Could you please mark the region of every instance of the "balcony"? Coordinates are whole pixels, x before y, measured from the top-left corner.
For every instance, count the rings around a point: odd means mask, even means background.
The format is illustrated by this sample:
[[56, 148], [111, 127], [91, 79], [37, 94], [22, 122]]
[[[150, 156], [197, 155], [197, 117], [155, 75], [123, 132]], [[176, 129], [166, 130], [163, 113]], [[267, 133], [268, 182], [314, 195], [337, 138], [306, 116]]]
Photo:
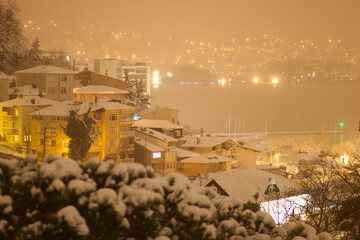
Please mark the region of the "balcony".
[[19, 130], [17, 129], [12, 128], [8, 128], [4, 127], [3, 130], [4, 133], [7, 134], [14, 135], [18, 135], [19, 134]]
[[18, 121], [19, 117], [15, 115], [4, 115], [3, 117], [3, 121]]
[[134, 132], [132, 131], [122, 131], [124, 132], [120, 132], [120, 136], [123, 137], [130, 137], [134, 136]]
[[132, 123], [135, 121], [131, 118], [127, 118], [125, 119], [120, 119], [120, 122], [123, 123]]

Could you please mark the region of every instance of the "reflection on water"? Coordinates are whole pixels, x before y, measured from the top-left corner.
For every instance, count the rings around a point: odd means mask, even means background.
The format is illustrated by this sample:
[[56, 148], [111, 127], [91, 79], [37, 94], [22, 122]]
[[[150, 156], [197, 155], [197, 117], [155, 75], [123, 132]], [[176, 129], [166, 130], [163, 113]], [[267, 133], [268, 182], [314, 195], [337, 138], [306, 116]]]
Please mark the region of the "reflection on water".
[[[180, 110], [180, 123], [189, 123], [192, 127], [197, 129], [204, 128], [206, 132], [219, 133], [278, 132], [300, 132], [305, 131], [328, 132], [338, 132], [331, 135], [332, 142], [335, 136], [338, 142], [358, 136], [358, 123], [360, 119], [358, 105], [360, 98], [360, 85], [331, 85], [294, 87], [277, 85], [276, 89], [272, 86], [246, 85], [234, 85], [230, 87], [212, 86], [191, 86], [167, 85], [152, 89], [152, 105], [173, 107]], [[341, 130], [345, 134], [338, 134]]]

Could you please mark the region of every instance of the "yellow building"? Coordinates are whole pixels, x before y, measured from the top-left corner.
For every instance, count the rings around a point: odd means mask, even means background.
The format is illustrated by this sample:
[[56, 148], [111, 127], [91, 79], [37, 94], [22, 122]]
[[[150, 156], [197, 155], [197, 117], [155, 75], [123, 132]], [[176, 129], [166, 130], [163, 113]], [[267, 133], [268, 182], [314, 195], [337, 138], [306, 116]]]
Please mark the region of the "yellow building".
[[171, 137], [151, 129], [145, 128], [135, 130], [135, 157], [134, 161], [142, 164], [146, 166], [152, 166], [156, 172], [160, 174], [164, 174], [170, 172], [175, 172], [177, 169], [177, 151], [176, 147], [177, 139]]
[[195, 177], [206, 172], [209, 173], [214, 173], [220, 171], [226, 171], [232, 169], [232, 165], [236, 163], [236, 161], [232, 159], [215, 154], [204, 154], [200, 155], [181, 160], [181, 164], [183, 169], [183, 174], [186, 176], [191, 177]]
[[73, 99], [73, 89], [77, 83], [77, 78], [78, 72], [70, 70], [47, 65], [41, 65], [36, 67], [15, 72], [16, 76], [16, 86], [32, 85], [33, 83], [38, 88], [46, 93], [47, 98], [58, 101], [71, 100]]
[[[52, 153], [68, 157], [69, 151], [69, 140], [61, 126], [66, 126], [70, 110], [79, 109], [79, 114], [82, 115], [91, 107], [90, 115], [98, 122], [92, 128], [91, 133], [95, 139], [93, 144], [88, 153], [88, 157], [97, 157], [101, 159], [111, 159], [118, 163], [133, 162], [134, 154], [134, 138], [131, 126], [133, 122], [132, 118], [134, 113], [134, 108], [117, 102], [100, 101], [96, 103], [90, 102], [77, 103], [69, 102], [63, 102], [55, 106], [48, 107], [36, 112], [32, 113], [31, 124], [31, 129], [37, 129], [36, 133], [32, 134], [32, 141], [31, 146], [39, 157], [43, 156], [44, 145], [45, 143], [45, 154]], [[46, 132], [46, 141], [44, 142], [44, 132]]]
[[0, 103], [1, 112], [0, 113], [0, 126], [1, 144], [7, 145], [18, 148], [25, 145], [30, 141], [29, 136], [32, 131], [30, 124], [30, 113], [58, 103], [57, 101], [51, 100], [46, 98], [42, 98], [38, 96], [26, 96]]
[[155, 107], [155, 108], [142, 111], [140, 114], [141, 119], [151, 119], [162, 120], [166, 120], [174, 124], [178, 124], [179, 123], [179, 119], [178, 116], [179, 110], [165, 107]]
[[120, 89], [107, 86], [100, 86], [88, 85], [90, 86], [86, 86], [75, 88], [73, 89], [74, 97], [74, 101], [90, 101], [94, 102], [98, 100], [99, 99], [113, 99], [123, 101], [127, 93], [129, 92], [121, 89]]

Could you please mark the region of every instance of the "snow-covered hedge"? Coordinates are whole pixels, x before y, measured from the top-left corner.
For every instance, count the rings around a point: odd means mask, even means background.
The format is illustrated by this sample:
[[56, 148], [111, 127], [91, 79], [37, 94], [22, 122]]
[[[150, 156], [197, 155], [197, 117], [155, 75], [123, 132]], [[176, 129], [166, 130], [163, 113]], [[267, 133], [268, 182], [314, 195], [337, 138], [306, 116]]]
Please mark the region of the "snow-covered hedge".
[[270, 239], [317, 239], [321, 240], [330, 239], [329, 235], [325, 233], [317, 235], [311, 227], [301, 222], [289, 222], [280, 227], [276, 227], [272, 218], [267, 213], [243, 210], [241, 203], [233, 199], [227, 198], [219, 198], [213, 190], [209, 189], [192, 187], [186, 178], [177, 174], [169, 174], [163, 177], [156, 176], [152, 168], [146, 168], [138, 164], [126, 164], [116, 165], [112, 161], [102, 162], [97, 159], [92, 159], [87, 163], [81, 163], [73, 160], [52, 155], [45, 158], [39, 166], [35, 157], [29, 156], [24, 160], [6, 160], [0, 159], [0, 239], [140, 239], [155, 239], [159, 240], [176, 239], [182, 240], [191, 239], [255, 239], [263, 240]]

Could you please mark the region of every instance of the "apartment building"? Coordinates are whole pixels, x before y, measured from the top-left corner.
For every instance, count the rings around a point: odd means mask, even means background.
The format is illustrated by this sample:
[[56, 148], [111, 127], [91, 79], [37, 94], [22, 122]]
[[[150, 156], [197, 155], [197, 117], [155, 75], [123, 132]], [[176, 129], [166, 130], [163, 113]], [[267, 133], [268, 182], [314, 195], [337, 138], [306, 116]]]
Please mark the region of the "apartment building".
[[48, 65], [41, 65], [39, 66], [15, 72], [15, 79], [17, 87], [26, 85], [30, 85], [34, 84], [41, 90], [46, 93], [47, 98], [58, 101], [71, 100], [73, 99], [73, 89], [78, 83], [77, 77], [78, 73], [74, 71]]

